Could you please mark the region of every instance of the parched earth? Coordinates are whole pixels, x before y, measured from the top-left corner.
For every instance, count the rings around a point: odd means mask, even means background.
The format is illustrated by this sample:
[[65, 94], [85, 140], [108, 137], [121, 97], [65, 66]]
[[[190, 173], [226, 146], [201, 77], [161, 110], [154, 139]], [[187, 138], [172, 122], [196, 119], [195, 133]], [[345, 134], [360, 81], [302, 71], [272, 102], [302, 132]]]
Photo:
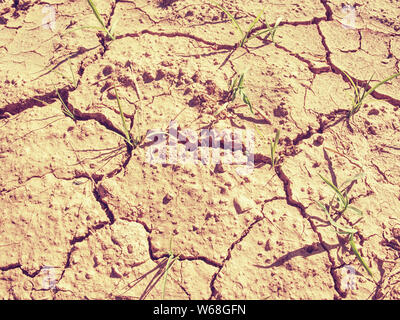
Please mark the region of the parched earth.
[[[271, 25], [281, 16], [282, 21], [273, 38], [254, 37], [243, 48], [236, 45], [240, 38], [228, 17], [211, 2], [192, 0], [94, 1], [107, 27], [114, 26], [115, 40], [111, 40], [103, 31], [81, 27], [100, 26], [86, 0], [17, 1], [1, 0], [0, 8], [0, 298], [9, 299], [161, 299], [164, 290], [165, 299], [400, 299], [400, 293], [400, 160], [400, 77], [379, 86], [351, 119], [347, 117], [354, 92], [345, 72], [361, 87], [369, 88], [391, 75], [399, 72], [400, 50], [400, 1], [364, 1], [351, 6], [335, 0], [281, 1], [223, 1], [245, 31], [262, 9]], [[175, 122], [178, 132], [214, 129], [224, 140], [223, 130], [234, 130], [244, 135], [254, 131], [254, 165], [248, 174], [239, 173], [244, 164], [183, 161], [156, 161], [162, 146], [146, 138], [135, 148], [126, 143], [115, 88], [133, 137], [145, 136], [149, 130], [168, 131]], [[351, 184], [348, 190], [350, 204], [363, 212], [362, 217], [349, 210], [333, 217], [339, 223], [357, 228], [354, 241], [363, 259], [372, 272], [372, 278], [355, 255], [345, 235], [337, 234], [316, 201], [328, 204], [333, 195], [332, 189], [320, 179], [319, 174], [339, 185], [362, 172], [362, 177]], [[244, 89], [254, 108], [254, 113], [238, 99], [225, 105], [230, 81], [245, 70]], [[200, 142], [185, 135], [178, 148], [191, 144], [199, 152], [222, 152], [223, 148], [200, 146]], [[279, 128], [281, 134], [276, 154], [279, 159], [275, 167], [271, 167], [270, 144]], [[180, 257], [173, 263], [164, 287], [162, 277], [170, 254]], [[74, 114], [75, 120], [62, 113], [65, 106]], [[260, 20], [254, 31], [263, 28]]]

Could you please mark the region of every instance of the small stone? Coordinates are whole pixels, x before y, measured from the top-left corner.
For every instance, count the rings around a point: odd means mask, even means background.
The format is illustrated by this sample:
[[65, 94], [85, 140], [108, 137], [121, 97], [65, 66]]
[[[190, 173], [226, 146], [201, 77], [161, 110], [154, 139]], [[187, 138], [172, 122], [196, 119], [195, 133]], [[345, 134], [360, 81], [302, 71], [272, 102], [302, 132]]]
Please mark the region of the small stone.
[[377, 135], [377, 132], [375, 127], [374, 126], [370, 126], [367, 130], [369, 134], [373, 135]]
[[275, 117], [284, 117], [288, 116], [288, 112], [286, 108], [279, 106], [277, 108], [273, 110], [273, 113]]
[[155, 80], [153, 76], [150, 73], [146, 71], [146, 73], [145, 71], [142, 77], [144, 82], [145, 83], [149, 83]]
[[127, 250], [129, 254], [132, 254], [133, 252], [133, 248], [132, 244], [130, 244], [127, 246]]
[[192, 77], [193, 82], [198, 83], [200, 78], [199, 74], [197, 71]]
[[89, 280], [93, 278], [93, 274], [91, 273], [86, 273], [85, 276], [86, 279]]
[[110, 277], [115, 278], [122, 278], [123, 276], [116, 266], [113, 266], [112, 269], [110, 276]]
[[314, 140], [313, 145], [317, 147], [318, 147], [322, 145], [324, 141], [324, 137], [323, 136], [319, 136]]
[[269, 238], [266, 242], [264, 249], [266, 251], [270, 251], [272, 249], [271, 244], [271, 242]]
[[255, 202], [251, 199], [248, 198], [244, 196], [238, 196], [233, 199], [233, 203], [236, 210], [238, 214], [240, 214], [246, 212], [250, 210], [256, 206]]
[[163, 204], [168, 204], [173, 198], [174, 197], [170, 194], [168, 193], [164, 196], [163, 200]]
[[400, 228], [398, 227], [394, 227], [392, 230], [393, 237], [400, 241]]
[[157, 71], [155, 80], [158, 81], [164, 78], [165, 77], [165, 73], [160, 69], [158, 70]]
[[110, 75], [113, 71], [113, 70], [112, 66], [108, 65], [104, 67], [102, 73], [103, 71], [103, 75], [106, 76]]
[[214, 170], [214, 173], [224, 173], [226, 171], [223, 165], [221, 164], [223, 163], [217, 163]]
[[371, 109], [368, 113], [368, 115], [379, 115], [379, 110], [378, 110], [374, 108], [375, 109]]

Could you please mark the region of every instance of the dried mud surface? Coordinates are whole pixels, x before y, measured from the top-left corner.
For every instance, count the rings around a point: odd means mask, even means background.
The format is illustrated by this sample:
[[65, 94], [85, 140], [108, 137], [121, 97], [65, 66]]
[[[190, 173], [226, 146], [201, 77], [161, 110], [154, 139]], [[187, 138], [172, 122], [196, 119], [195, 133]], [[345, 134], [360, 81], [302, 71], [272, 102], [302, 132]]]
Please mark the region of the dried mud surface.
[[[351, 121], [345, 121], [352, 91], [348, 80], [339, 70], [343, 70], [362, 85], [373, 76], [373, 84], [399, 71], [400, 47], [400, 1], [366, 1], [356, 5], [355, 28], [345, 27], [346, 14], [341, 1], [316, 0], [275, 2], [269, 1], [224, 1], [224, 5], [245, 27], [264, 9], [271, 23], [281, 16], [283, 20], [274, 42], [255, 37], [245, 48], [235, 47], [238, 37], [226, 16], [205, 1], [177, 0], [164, 7], [156, 0], [120, 1], [95, 1], [108, 27], [118, 20], [115, 41], [108, 41], [102, 32], [74, 29], [81, 26], [98, 26], [97, 21], [85, 0], [12, 1], [2, 0], [0, 7], [0, 299], [138, 299], [147, 289], [154, 272], [133, 287], [133, 281], [157, 267], [168, 255], [172, 235], [173, 251], [181, 256], [169, 271], [165, 299], [400, 299], [400, 215], [400, 78], [378, 88]], [[146, 160], [149, 143], [132, 150], [121, 137], [121, 120], [115, 96], [110, 88], [117, 84], [128, 124], [132, 126], [136, 116], [134, 111], [139, 105], [144, 114], [136, 128], [165, 130], [173, 119], [180, 127], [198, 131], [202, 128], [254, 130], [256, 124], [266, 138], [255, 135], [256, 166], [250, 176], [238, 176], [235, 165], [151, 164]], [[336, 234], [315, 202], [331, 197], [332, 191], [319, 177], [319, 173], [340, 184], [361, 171], [366, 175], [351, 186], [350, 203], [365, 212], [362, 221], [347, 215], [339, 221], [357, 225], [356, 245], [376, 277], [374, 282], [352, 252], [344, 237]], [[238, 100], [216, 117], [231, 78], [246, 69], [246, 91], [253, 105], [265, 115], [265, 119], [241, 106]], [[281, 130], [278, 165], [271, 170], [268, 144], [277, 128]], [[42, 27], [46, 4], [57, 10], [54, 30]], [[56, 89], [77, 117], [75, 121], [64, 115]], [[147, 295], [146, 299], [161, 299], [162, 289], [161, 280]], [[344, 286], [349, 265], [355, 269], [353, 287]], [[69, 61], [78, 83], [76, 87], [60, 75], [69, 75]]]

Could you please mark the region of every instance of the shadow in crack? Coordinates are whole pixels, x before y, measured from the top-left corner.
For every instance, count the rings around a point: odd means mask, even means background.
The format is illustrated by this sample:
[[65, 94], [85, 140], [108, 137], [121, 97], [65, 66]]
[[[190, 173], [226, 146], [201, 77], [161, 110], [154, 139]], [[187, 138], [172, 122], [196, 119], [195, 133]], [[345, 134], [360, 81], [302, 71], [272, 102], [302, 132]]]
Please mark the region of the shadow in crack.
[[228, 53], [229, 53], [229, 57], [232, 53], [232, 51], [230, 50], [218, 50], [220, 51], [216, 51], [199, 54], [188, 54], [190, 55], [184, 54], [178, 54], [176, 55], [184, 58], [188, 58], [195, 57], [195, 58], [200, 57], [207, 57], [221, 54]]
[[331, 245], [325, 244], [323, 247], [322, 245], [318, 243], [313, 243], [315, 244], [305, 246], [303, 247], [288, 253], [284, 255], [279, 258], [274, 262], [268, 265], [255, 265], [257, 264], [253, 265], [258, 268], [267, 269], [281, 266], [282, 265], [293, 258], [300, 256], [304, 258], [306, 258], [313, 255], [322, 253], [322, 252], [333, 249], [338, 248], [342, 245], [340, 244], [335, 245]]
[[91, 48], [79, 47], [78, 50], [70, 54], [64, 56], [66, 57], [57, 63], [52, 67], [46, 68], [46, 67], [42, 70], [41, 70], [38, 72], [46, 71], [46, 72], [33, 79], [32, 81], [34, 81], [50, 73], [55, 70], [63, 64], [69, 60], [79, 56], [85, 53], [93, 50], [101, 46], [99, 45], [96, 46]]
[[242, 120], [243, 120], [257, 124], [264, 124], [271, 125], [271, 122], [270, 122], [265, 119], [258, 119], [253, 117], [247, 116], [240, 112], [234, 112], [232, 107], [228, 109], [236, 116]]

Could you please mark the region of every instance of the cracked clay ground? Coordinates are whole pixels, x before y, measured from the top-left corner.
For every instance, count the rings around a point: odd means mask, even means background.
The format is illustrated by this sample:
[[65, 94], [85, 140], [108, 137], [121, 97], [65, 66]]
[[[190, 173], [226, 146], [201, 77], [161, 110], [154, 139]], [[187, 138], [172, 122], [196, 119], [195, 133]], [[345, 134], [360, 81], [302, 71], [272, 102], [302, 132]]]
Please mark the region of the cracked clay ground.
[[[283, 17], [274, 39], [253, 38], [243, 49], [235, 46], [239, 39], [229, 19], [208, 1], [176, 0], [164, 7], [156, 0], [118, 1], [95, 0], [107, 27], [116, 24], [116, 39], [112, 41], [101, 31], [76, 28], [99, 25], [86, 0], [0, 0], [0, 299], [138, 299], [146, 291], [148, 299], [161, 299], [162, 280], [147, 293], [146, 288], [157, 270], [135, 285], [132, 281], [152, 270], [168, 256], [172, 236], [172, 252], [180, 255], [168, 274], [165, 290], [165, 299], [400, 299], [400, 161], [400, 77], [380, 86], [350, 121], [345, 115], [351, 106], [352, 90], [343, 70], [362, 87], [373, 76], [370, 86], [399, 71], [400, 51], [400, 0], [351, 2], [355, 24], [350, 27], [344, 23], [348, 17], [341, 1], [331, 0], [281, 1], [224, 1], [223, 5], [246, 27], [264, 9], [270, 24]], [[234, 164], [150, 164], [146, 157], [152, 143], [146, 142], [133, 149], [124, 140], [114, 86], [116, 85], [130, 131], [166, 130], [173, 119], [181, 130], [206, 128], [255, 131], [255, 169], [247, 176], [238, 174]], [[355, 244], [374, 275], [375, 282], [355, 256], [345, 236], [336, 233], [315, 201], [328, 202], [333, 192], [320, 178], [320, 174], [339, 184], [361, 172], [365, 175], [350, 186], [349, 203], [363, 211], [363, 218], [348, 212], [335, 218], [339, 223], [356, 227]], [[253, 113], [237, 99], [218, 114], [232, 78], [245, 70], [245, 90], [257, 113]], [[269, 144], [277, 129], [282, 133], [277, 149], [279, 163], [271, 169]], [[76, 117], [75, 121], [65, 115], [56, 90]], [[42, 20], [55, 9], [55, 24], [50, 28]], [[73, 73], [78, 86], [70, 85]], [[141, 110], [140, 120], [135, 110]]]

